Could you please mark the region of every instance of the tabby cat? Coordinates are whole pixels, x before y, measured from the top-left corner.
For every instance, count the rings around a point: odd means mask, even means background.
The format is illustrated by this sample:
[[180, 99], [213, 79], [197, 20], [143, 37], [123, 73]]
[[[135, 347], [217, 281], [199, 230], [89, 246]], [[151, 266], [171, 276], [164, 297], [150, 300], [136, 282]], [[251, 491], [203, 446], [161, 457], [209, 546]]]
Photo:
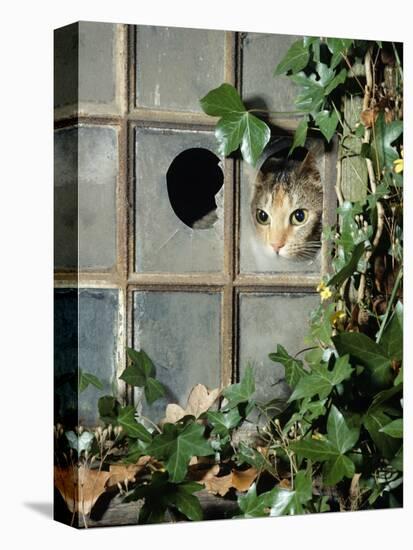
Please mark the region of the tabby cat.
[[314, 155], [309, 151], [303, 161], [289, 160], [271, 157], [264, 162], [255, 180], [251, 204], [251, 210], [252, 220], [256, 235], [266, 256], [274, 259], [280, 257], [289, 260], [298, 261], [313, 260], [317, 255], [321, 246], [323, 195], [322, 183]]

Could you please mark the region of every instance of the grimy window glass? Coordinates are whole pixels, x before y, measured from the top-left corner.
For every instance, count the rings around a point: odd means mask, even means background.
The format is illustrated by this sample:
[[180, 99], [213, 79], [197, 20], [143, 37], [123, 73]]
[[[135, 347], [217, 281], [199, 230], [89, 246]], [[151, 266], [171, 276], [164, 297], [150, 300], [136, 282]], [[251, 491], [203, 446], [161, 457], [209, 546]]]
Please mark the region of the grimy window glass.
[[[279, 342], [294, 352], [303, 348], [308, 314], [317, 302], [315, 287], [327, 265], [327, 251], [323, 249], [317, 262], [298, 265], [283, 263], [267, 266], [257, 263], [248, 234], [249, 204], [254, 176], [236, 155], [220, 159], [214, 134], [216, 119], [203, 114], [198, 100], [225, 81], [236, 86], [248, 107], [265, 108], [275, 112], [267, 118], [274, 131], [273, 139], [288, 139], [298, 122], [295, 115], [279, 113], [293, 110], [294, 91], [288, 79], [272, 79], [273, 69], [295, 37], [291, 36], [82, 22], [57, 30], [55, 40], [56, 60], [68, 58], [71, 66], [56, 71], [55, 138], [55, 266], [57, 346], [66, 351], [70, 365], [57, 352], [57, 373], [63, 375], [75, 365], [102, 378], [105, 392], [114, 391], [124, 402], [139, 404], [139, 392], [134, 392], [118, 378], [126, 366], [126, 346], [145, 349], [154, 361], [159, 378], [169, 388], [167, 398], [149, 408], [143, 400], [144, 413], [159, 421], [168, 401], [185, 405], [191, 387], [199, 382], [213, 388], [237, 380], [250, 362], [257, 373], [257, 397], [268, 398], [270, 388], [284, 396], [283, 368], [267, 359]], [[315, 151], [324, 186], [323, 224], [332, 224], [335, 151], [325, 151], [316, 137], [311, 137], [305, 147]], [[99, 390], [91, 389], [80, 398], [80, 420], [92, 426], [98, 419], [96, 406]], [[61, 389], [60, 409], [73, 409], [71, 390], [66, 386]], [[203, 195], [208, 167], [202, 159], [211, 158], [211, 174], [215, 174], [211, 193]], [[77, 331], [70, 331], [67, 324], [80, 317]], [[185, 194], [192, 197], [184, 208]]]

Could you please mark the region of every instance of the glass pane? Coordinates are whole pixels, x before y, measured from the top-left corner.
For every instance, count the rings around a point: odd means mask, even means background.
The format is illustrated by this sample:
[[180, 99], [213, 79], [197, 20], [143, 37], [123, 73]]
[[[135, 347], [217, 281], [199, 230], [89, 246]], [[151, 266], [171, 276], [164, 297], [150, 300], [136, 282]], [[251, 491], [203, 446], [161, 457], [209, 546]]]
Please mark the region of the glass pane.
[[78, 128], [61, 129], [55, 132], [55, 268], [95, 268], [112, 268], [116, 262], [116, 187], [118, 166], [117, 133], [113, 128], [94, 126], [82, 126]]
[[82, 112], [109, 112], [117, 109], [115, 103], [116, 59], [116, 24], [89, 22], [79, 22], [56, 30], [54, 35], [55, 69], [54, 81], [55, 87], [55, 107], [72, 106]]
[[304, 338], [307, 334], [309, 314], [319, 303], [319, 295], [292, 294], [276, 294], [240, 293], [239, 300], [239, 368], [241, 376], [248, 364], [252, 364], [256, 373], [256, 398], [261, 402], [266, 402], [275, 398], [286, 398], [288, 394], [288, 387], [283, 380], [284, 374], [284, 368], [267, 358], [269, 353], [276, 351], [277, 344], [281, 344], [292, 356], [305, 347]]
[[[136, 134], [136, 272], [214, 272], [223, 270], [223, 186], [214, 198], [217, 205], [216, 215], [217, 221], [209, 229], [193, 229], [180, 220], [172, 207], [168, 193], [166, 175], [175, 158], [182, 152], [192, 148], [199, 148], [214, 151], [216, 144], [215, 136], [212, 132], [153, 129], [138, 128]], [[195, 187], [198, 181], [194, 181]]]
[[274, 70], [292, 43], [302, 37], [287, 35], [282, 35], [255, 33], [244, 33], [242, 40], [242, 92], [243, 100], [251, 107], [275, 111], [292, 111], [296, 110], [293, 102], [296, 96], [297, 88], [286, 76], [273, 77]]
[[225, 33], [221, 31], [176, 28], [144, 26], [138, 26], [137, 31], [136, 58], [136, 103], [138, 107], [154, 109], [200, 112], [199, 100], [212, 89], [220, 85], [224, 80], [225, 38]]
[[[116, 390], [116, 347], [118, 327], [118, 292], [114, 290], [78, 289], [56, 289], [55, 294], [55, 305], [54, 336], [56, 405], [55, 410], [56, 420], [72, 426], [78, 422], [83, 425], [95, 426], [98, 419], [97, 401], [102, 395], [111, 394]], [[77, 388], [78, 367], [85, 372], [93, 374], [103, 382], [103, 390], [90, 386], [78, 395]]]
[[[319, 273], [321, 265], [321, 232], [324, 210], [330, 208], [329, 199], [325, 198], [325, 172], [325, 158], [324, 147], [321, 141], [316, 139], [309, 139], [305, 145], [312, 155], [319, 174], [316, 178], [318, 183], [310, 187], [305, 175], [294, 179], [298, 184], [295, 192], [289, 182], [285, 188], [291, 190], [278, 195], [271, 192], [274, 188], [256, 185], [263, 173], [251, 169], [244, 163], [241, 170], [240, 225], [240, 272], [245, 273], [263, 272], [272, 273], [298, 272], [303, 273]], [[274, 138], [272, 149], [276, 151], [269, 156], [280, 154], [284, 159], [289, 146], [285, 150], [285, 145], [290, 138]], [[293, 223], [292, 216], [301, 209], [308, 218], [302, 225]], [[271, 216], [261, 224], [257, 219], [258, 206]], [[270, 172], [279, 168], [269, 162], [266, 169]], [[301, 166], [301, 161], [297, 160], [295, 166]], [[299, 154], [305, 157], [306, 149]], [[283, 250], [276, 246], [285, 245]], [[278, 147], [283, 148], [277, 151]]]
[[201, 383], [212, 389], [220, 386], [220, 311], [221, 295], [217, 293], [185, 292], [146, 292], [140, 291], [134, 293], [134, 347], [145, 351], [153, 361], [156, 367], [156, 376], [167, 388], [167, 395], [150, 406], [144, 402], [143, 414], [158, 422], [165, 414], [167, 403], [177, 403], [185, 408], [189, 393], [194, 385]]

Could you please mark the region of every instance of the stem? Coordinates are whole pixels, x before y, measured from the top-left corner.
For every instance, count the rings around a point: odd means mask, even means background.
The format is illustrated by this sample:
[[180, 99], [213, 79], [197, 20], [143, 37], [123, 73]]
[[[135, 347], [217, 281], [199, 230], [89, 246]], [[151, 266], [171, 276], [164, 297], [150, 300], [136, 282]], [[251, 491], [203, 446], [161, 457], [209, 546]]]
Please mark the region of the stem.
[[337, 160], [336, 166], [337, 172], [335, 189], [339, 204], [339, 206], [342, 206], [344, 202], [344, 199], [341, 187], [342, 175], [342, 157]]
[[386, 311], [386, 312], [379, 330], [376, 340], [377, 343], [379, 343], [391, 312], [391, 308], [394, 302], [397, 292], [399, 286], [403, 276], [403, 269], [404, 268], [400, 267], [392, 291]]
[[403, 81], [403, 71], [397, 49], [393, 41], [392, 43], [393, 51], [396, 59], [398, 68], [400, 73], [401, 78]]

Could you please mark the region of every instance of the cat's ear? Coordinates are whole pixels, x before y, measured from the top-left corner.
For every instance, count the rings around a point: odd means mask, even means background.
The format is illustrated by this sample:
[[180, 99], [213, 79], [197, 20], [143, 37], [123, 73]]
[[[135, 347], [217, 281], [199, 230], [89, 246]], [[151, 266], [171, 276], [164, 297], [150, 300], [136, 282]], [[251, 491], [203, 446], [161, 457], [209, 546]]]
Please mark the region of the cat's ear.
[[297, 172], [298, 177], [311, 177], [316, 180], [320, 181], [320, 174], [318, 168], [316, 159], [314, 154], [309, 150], [304, 159], [298, 167]]
[[258, 187], [264, 184], [267, 179], [268, 174], [273, 174], [280, 170], [284, 166], [285, 160], [281, 158], [273, 157], [268, 157], [264, 162], [259, 169], [254, 180], [256, 186]]

